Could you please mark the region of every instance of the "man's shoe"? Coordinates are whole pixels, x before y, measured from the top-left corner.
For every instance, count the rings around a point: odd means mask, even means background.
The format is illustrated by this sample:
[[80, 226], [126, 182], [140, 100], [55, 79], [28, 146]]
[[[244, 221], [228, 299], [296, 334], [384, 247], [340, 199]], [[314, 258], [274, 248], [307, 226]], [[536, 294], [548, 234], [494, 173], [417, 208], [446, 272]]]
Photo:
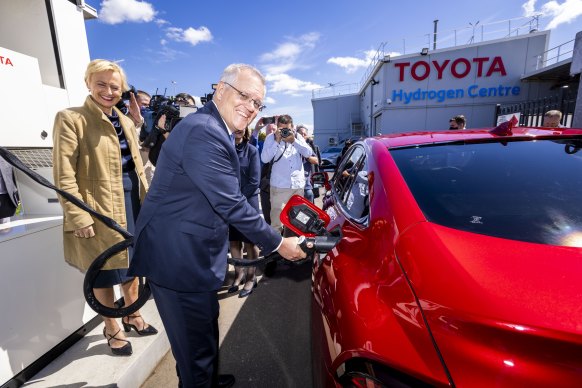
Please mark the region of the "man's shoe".
[[232, 387], [235, 383], [235, 379], [234, 375], [230, 374], [221, 374], [218, 376], [217, 383], [217, 388], [227, 388]]

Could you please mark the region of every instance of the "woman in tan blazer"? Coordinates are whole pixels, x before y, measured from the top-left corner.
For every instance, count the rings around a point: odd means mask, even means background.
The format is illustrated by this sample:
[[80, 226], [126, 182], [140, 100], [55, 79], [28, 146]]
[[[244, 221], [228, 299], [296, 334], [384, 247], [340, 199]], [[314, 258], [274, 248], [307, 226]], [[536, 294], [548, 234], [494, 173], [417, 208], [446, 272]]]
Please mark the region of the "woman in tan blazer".
[[[134, 223], [147, 188], [147, 184], [138, 148], [136, 125], [142, 121], [135, 96], [131, 95], [131, 103], [128, 117], [116, 107], [123, 92], [129, 89], [123, 69], [113, 62], [98, 59], [89, 63], [85, 75], [85, 81], [90, 93], [83, 106], [69, 108], [57, 113], [53, 133], [53, 143], [54, 181], [57, 186], [82, 200], [98, 212], [115, 220], [123, 227], [133, 233]], [[91, 215], [64, 199], [60, 198], [63, 209], [64, 255], [68, 263], [84, 272], [101, 252], [123, 239], [120, 235], [100, 222], [95, 222]], [[138, 285], [137, 278], [126, 276], [130, 252], [124, 251], [111, 258], [97, 277], [94, 292], [99, 302], [108, 307], [114, 307], [113, 285], [121, 284], [126, 306], [136, 301]], [[112, 318], [102, 317], [105, 323], [104, 333], [113, 354], [129, 356], [132, 352], [131, 342], [127, 341], [116, 320]], [[133, 328], [140, 335], [154, 335], [158, 331], [150, 325], [137, 312], [121, 319], [126, 333]]]

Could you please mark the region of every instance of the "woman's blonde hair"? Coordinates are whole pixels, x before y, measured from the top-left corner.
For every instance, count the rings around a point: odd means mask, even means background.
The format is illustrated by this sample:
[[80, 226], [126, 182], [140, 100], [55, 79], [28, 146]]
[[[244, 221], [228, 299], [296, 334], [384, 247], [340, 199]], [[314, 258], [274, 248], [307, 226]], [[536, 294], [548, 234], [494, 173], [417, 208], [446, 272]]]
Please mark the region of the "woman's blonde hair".
[[93, 74], [106, 71], [111, 71], [120, 73], [122, 84], [122, 91], [124, 92], [130, 90], [129, 86], [127, 82], [127, 78], [123, 69], [116, 63], [103, 59], [95, 59], [88, 64], [85, 74], [84, 79], [87, 85], [90, 79]]

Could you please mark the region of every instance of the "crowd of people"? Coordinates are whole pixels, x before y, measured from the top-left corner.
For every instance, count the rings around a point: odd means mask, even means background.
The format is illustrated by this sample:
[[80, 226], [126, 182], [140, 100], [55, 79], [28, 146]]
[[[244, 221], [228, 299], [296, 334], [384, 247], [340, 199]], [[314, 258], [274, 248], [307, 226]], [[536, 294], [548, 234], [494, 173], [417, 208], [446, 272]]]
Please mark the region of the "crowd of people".
[[[234, 376], [218, 374], [218, 290], [223, 286], [228, 268], [227, 255], [257, 259], [260, 253], [277, 252], [287, 260], [299, 260], [305, 257], [296, 237], [282, 226], [279, 215], [292, 195], [300, 195], [312, 202], [320, 194], [311, 185], [311, 173], [318, 171], [321, 162], [318, 149], [305, 125], [296, 125], [289, 114], [259, 117], [253, 130], [249, 126], [263, 109], [266, 89], [264, 76], [255, 68], [244, 64], [231, 64], [223, 72], [212, 99], [174, 126], [168, 127], [166, 114], [161, 114], [148, 124], [144, 118], [153, 98], [141, 89], [131, 94], [126, 104], [121, 95], [130, 88], [124, 70], [114, 62], [98, 59], [87, 65], [85, 80], [89, 93], [83, 106], [64, 109], [56, 114], [53, 133], [54, 184], [117, 222], [135, 235], [133, 247], [114, 256], [100, 272], [93, 286], [96, 298], [105, 306], [115, 307], [113, 286], [121, 286], [126, 307], [137, 299], [137, 277], [147, 277], [175, 357], [180, 384], [184, 387], [227, 387], [234, 384]], [[86, 272], [94, 257], [123, 238], [62, 197], [64, 258], [71, 265]], [[121, 327], [116, 319], [104, 317], [103, 334], [114, 356], [132, 355], [132, 346], [125, 334], [133, 330], [139, 335], [154, 335], [158, 332], [138, 311], [121, 319]], [[247, 298], [257, 286], [258, 268], [235, 268], [234, 278], [226, 292]], [[3, 176], [0, 200], [11, 208], [3, 217], [14, 210], [12, 181]], [[181, 92], [173, 100], [178, 106], [195, 107], [194, 97]], [[549, 111], [544, 119], [544, 126], [560, 126], [561, 112]], [[462, 114], [450, 119], [450, 129], [463, 130], [468, 122]], [[265, 268], [266, 275], [275, 268]], [[346, 142], [345, 152], [351, 143]]]
[[[544, 113], [541, 127], [560, 128], [564, 128], [565, 126], [561, 124], [563, 116], [562, 112], [558, 110], [549, 110]], [[449, 121], [449, 130], [463, 130], [467, 129], [467, 120], [464, 115], [456, 115], [451, 117]]]
[[[227, 252], [236, 257], [258, 258], [260, 250], [265, 254], [276, 251], [287, 260], [302, 260], [306, 254], [299, 248], [298, 238], [283, 231], [279, 218], [281, 210], [293, 194], [305, 195], [313, 201], [313, 189], [309, 184], [311, 172], [319, 165], [318, 151], [304, 126], [295, 126], [291, 117], [285, 114], [260, 118], [252, 132], [249, 125], [264, 107], [265, 79], [255, 67], [241, 64], [230, 65], [223, 72], [212, 99], [194, 114], [181, 118], [180, 124], [168, 128], [166, 114], [158, 115], [148, 129], [144, 117], [153, 97], [141, 90], [130, 93], [128, 102], [123, 102], [122, 95], [129, 87], [125, 73], [118, 64], [105, 60], [94, 60], [86, 67], [85, 80], [89, 93], [83, 106], [64, 109], [56, 114], [53, 133], [54, 180], [57, 187], [70, 193], [117, 222], [135, 236], [133, 247], [112, 257], [98, 275], [93, 291], [100, 304], [113, 308], [115, 304], [113, 287], [119, 285], [123, 293], [125, 306], [132, 304], [137, 298], [137, 277], [147, 277], [174, 354], [181, 386], [230, 386], [235, 383], [232, 375], [218, 375], [218, 308], [217, 291], [223, 284], [227, 269]], [[123, 238], [62, 197], [64, 258], [71, 265], [85, 272], [97, 255]], [[102, 317], [104, 322], [103, 334], [113, 355], [126, 356], [132, 355], [132, 346], [125, 334], [133, 330], [140, 335], [154, 335], [158, 332], [138, 311], [121, 319], [121, 326], [115, 318]], [[245, 270], [237, 268], [228, 293], [238, 292], [239, 298], [248, 297], [257, 285], [257, 268], [250, 267]], [[259, 205], [260, 184], [267, 168], [271, 171], [265, 190], [268, 194], [269, 213]], [[174, 97], [174, 103], [180, 106], [196, 106], [191, 95], [182, 93]]]

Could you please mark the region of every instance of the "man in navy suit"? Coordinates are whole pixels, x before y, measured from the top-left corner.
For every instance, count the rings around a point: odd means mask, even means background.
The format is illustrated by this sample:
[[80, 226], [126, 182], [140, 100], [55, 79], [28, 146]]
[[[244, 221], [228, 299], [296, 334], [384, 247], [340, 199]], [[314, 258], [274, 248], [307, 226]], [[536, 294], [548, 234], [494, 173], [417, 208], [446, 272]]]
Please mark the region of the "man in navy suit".
[[183, 119], [174, 129], [162, 148], [150, 190], [140, 211], [136, 226], [134, 253], [129, 270], [130, 276], [144, 276], [148, 279], [177, 363], [177, 370], [181, 387], [227, 387], [234, 384], [234, 375], [218, 375], [218, 308], [217, 291], [223, 284], [227, 267], [228, 225], [233, 225], [267, 254], [276, 251], [286, 259], [295, 260], [305, 257], [295, 237], [283, 238], [271, 228], [248, 202], [240, 191], [238, 158], [231, 136], [235, 129], [245, 129], [262, 109], [265, 92], [265, 80], [258, 70], [248, 65], [234, 64], [224, 70], [213, 97], [203, 108]]

